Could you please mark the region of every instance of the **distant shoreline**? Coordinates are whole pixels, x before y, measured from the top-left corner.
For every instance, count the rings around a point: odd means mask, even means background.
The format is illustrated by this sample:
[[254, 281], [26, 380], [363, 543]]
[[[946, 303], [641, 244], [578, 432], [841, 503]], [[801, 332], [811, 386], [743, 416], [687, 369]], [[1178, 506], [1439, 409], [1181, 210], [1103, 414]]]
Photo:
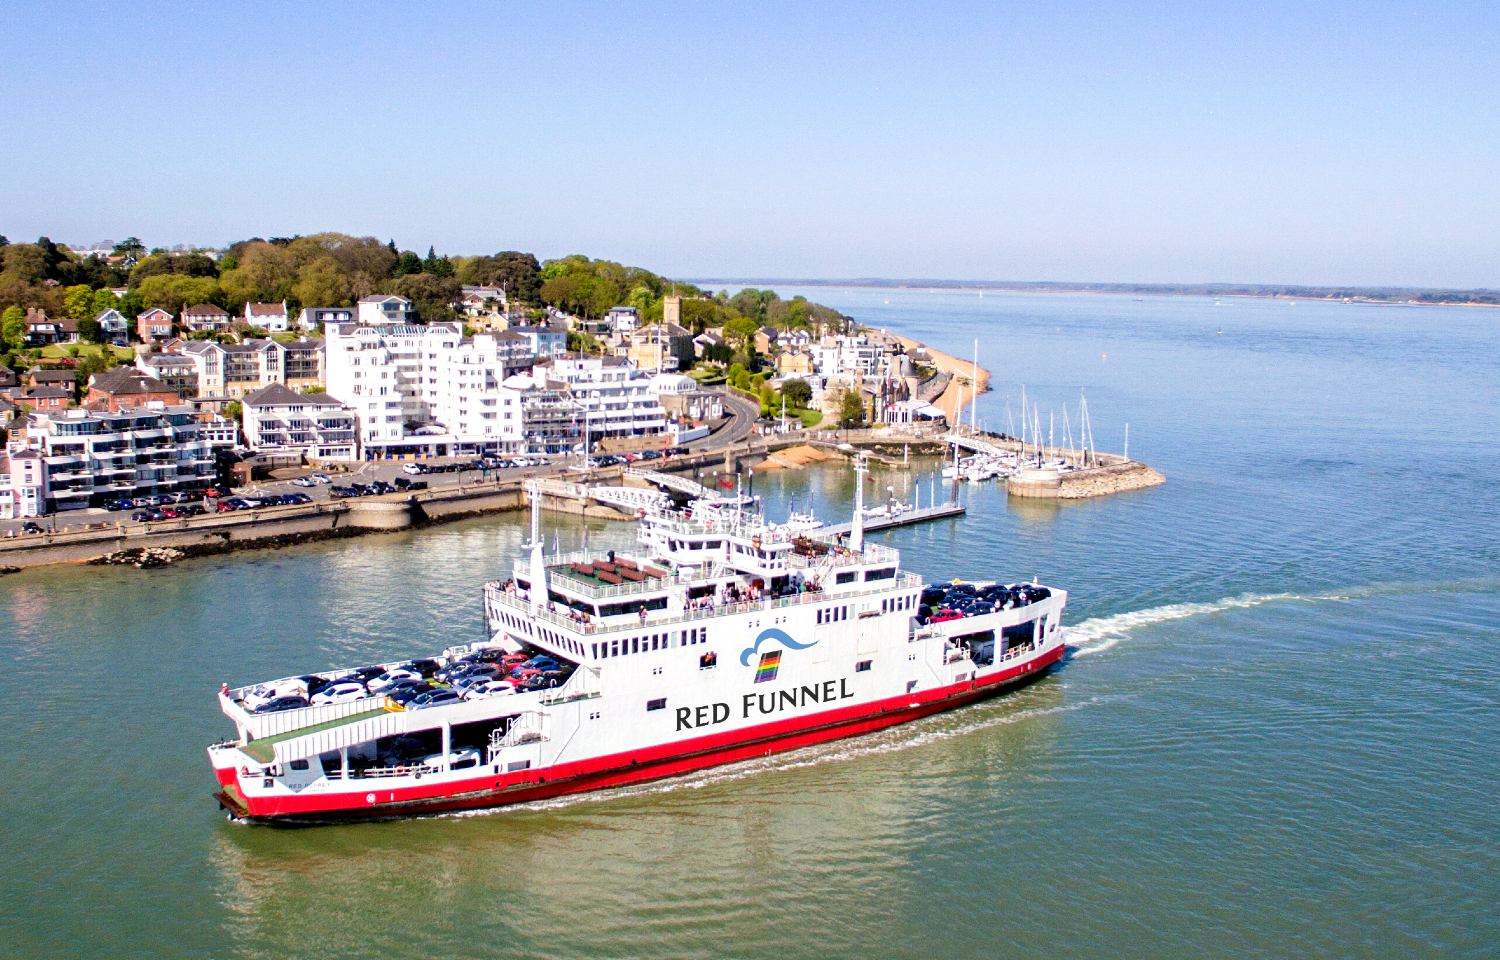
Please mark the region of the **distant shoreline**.
[[1483, 288], [1471, 290], [1384, 287], [1327, 287], [1239, 284], [1132, 284], [990, 281], [857, 278], [843, 280], [768, 278], [702, 278], [683, 281], [707, 288], [722, 285], [761, 287], [809, 287], [971, 292], [1051, 293], [1153, 296], [1187, 296], [1301, 300], [1386, 305], [1451, 306], [1500, 306], [1500, 290]]

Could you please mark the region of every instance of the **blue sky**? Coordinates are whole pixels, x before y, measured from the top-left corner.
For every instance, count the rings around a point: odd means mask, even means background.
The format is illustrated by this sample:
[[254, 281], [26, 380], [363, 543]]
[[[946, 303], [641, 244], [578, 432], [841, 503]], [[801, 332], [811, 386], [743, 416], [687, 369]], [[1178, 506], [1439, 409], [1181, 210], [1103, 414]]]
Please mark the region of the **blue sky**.
[[156, 245], [339, 230], [457, 254], [522, 248], [547, 258], [580, 251], [681, 276], [869, 277], [1398, 284], [1500, 287], [1500, 18], [1489, 4], [1193, 4], [644, 2], [627, 4], [11, 3], [0, 36], [0, 113], [8, 140], [0, 186], [0, 234], [79, 243], [134, 234]]

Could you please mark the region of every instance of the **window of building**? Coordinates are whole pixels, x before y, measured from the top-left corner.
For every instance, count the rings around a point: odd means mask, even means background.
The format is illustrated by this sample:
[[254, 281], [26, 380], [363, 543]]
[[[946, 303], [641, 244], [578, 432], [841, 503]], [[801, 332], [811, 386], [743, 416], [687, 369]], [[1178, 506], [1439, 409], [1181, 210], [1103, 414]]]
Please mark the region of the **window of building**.
[[667, 699], [663, 698], [647, 701], [647, 712], [665, 709]]

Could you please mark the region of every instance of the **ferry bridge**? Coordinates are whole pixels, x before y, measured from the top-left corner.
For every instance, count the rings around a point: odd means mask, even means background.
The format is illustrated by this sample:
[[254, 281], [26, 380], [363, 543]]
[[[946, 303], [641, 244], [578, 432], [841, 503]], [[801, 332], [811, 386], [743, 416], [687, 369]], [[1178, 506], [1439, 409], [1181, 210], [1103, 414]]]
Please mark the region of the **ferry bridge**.
[[623, 471], [625, 476], [632, 477], [676, 491], [693, 499], [706, 499], [714, 497], [714, 492], [691, 478], [636, 468], [627, 468]]

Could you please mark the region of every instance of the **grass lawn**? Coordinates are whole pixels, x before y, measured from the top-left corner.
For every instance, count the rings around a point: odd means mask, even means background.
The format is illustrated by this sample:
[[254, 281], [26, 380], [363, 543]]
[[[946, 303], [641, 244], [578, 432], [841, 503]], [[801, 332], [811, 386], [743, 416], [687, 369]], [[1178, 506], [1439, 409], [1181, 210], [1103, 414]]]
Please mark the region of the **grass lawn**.
[[816, 410], [799, 410], [795, 412], [801, 418], [803, 429], [809, 429], [818, 425], [823, 420], [823, 412]]
[[[75, 346], [79, 348], [78, 358], [99, 355], [104, 346], [85, 343], [78, 344], [55, 344], [42, 348], [41, 355], [44, 359], [60, 359], [72, 356], [69, 348]], [[134, 350], [128, 347], [109, 347], [121, 362], [133, 362], [135, 354]]]

